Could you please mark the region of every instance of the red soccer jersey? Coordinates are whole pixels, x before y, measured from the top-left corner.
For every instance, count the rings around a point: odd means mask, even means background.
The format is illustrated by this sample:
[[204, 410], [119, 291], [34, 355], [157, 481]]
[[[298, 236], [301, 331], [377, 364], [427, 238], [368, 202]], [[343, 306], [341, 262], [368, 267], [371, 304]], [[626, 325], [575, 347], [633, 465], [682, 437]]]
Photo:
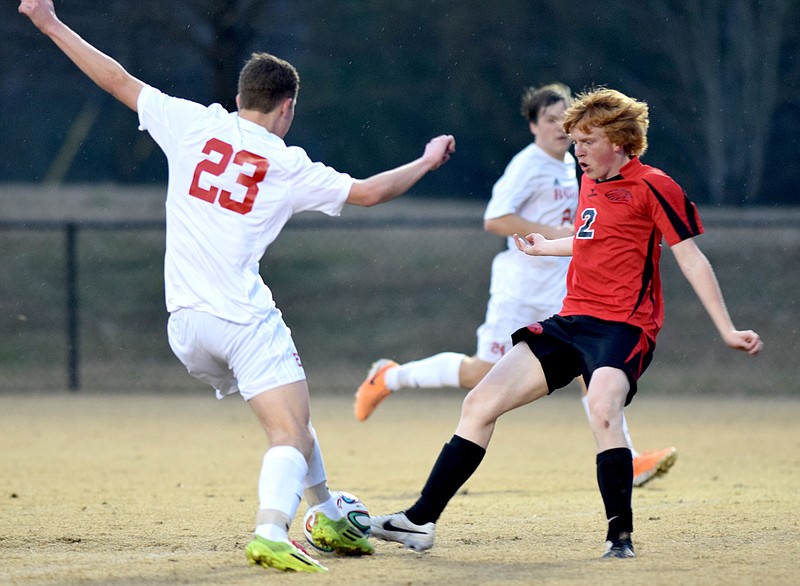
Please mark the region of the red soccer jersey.
[[666, 174], [658, 169], [643, 164], [635, 156], [620, 169], [619, 176], [599, 182], [583, 176], [581, 185], [572, 260], [567, 277], [567, 292], [560, 315], [587, 315], [606, 320], [629, 323], [638, 327], [654, 341], [663, 323], [663, 300], [659, 267], [662, 237], [670, 246], [702, 233], [703, 229], [697, 210], [680, 186]]

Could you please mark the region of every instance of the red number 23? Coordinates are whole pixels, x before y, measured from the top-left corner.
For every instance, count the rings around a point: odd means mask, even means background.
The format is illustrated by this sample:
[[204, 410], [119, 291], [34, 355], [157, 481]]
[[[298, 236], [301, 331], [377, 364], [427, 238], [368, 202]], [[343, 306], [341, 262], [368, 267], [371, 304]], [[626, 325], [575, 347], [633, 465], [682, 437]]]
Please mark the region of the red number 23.
[[[212, 137], [205, 145], [202, 152], [207, 155], [213, 152], [219, 153], [221, 157], [218, 162], [208, 159], [201, 160], [195, 169], [192, 183], [189, 191], [190, 195], [213, 204], [218, 199], [220, 205], [224, 208], [243, 215], [251, 211], [259, 189], [258, 185], [264, 178], [269, 167], [269, 162], [264, 158], [244, 150], [234, 153], [232, 145]], [[253, 166], [251, 174], [247, 174], [244, 170], [237, 176], [237, 183], [248, 188], [242, 202], [232, 199], [231, 192], [221, 189], [212, 182], [207, 189], [200, 186], [200, 178], [202, 173], [207, 173], [215, 177], [220, 177], [231, 161], [240, 167], [246, 164]]]

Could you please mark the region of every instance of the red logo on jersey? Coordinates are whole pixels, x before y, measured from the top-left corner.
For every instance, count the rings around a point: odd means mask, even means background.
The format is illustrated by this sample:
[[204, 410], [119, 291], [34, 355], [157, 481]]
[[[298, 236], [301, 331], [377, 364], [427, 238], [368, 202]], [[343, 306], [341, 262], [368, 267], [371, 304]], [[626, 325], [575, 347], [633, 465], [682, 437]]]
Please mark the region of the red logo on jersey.
[[564, 200], [568, 200], [574, 198], [577, 190], [575, 188], [569, 187], [555, 186], [554, 191], [554, 200], [557, 201]]
[[527, 327], [532, 333], [537, 335], [543, 333], [543, 327], [540, 322], [536, 322], [527, 326]]
[[491, 353], [494, 354], [498, 354], [501, 356], [505, 355], [506, 349], [506, 345], [497, 342], [493, 342], [491, 346]]
[[606, 193], [605, 196], [609, 201], [620, 203], [628, 203], [632, 201], [633, 197], [631, 192], [625, 189], [617, 188], [618, 189], [613, 189]]

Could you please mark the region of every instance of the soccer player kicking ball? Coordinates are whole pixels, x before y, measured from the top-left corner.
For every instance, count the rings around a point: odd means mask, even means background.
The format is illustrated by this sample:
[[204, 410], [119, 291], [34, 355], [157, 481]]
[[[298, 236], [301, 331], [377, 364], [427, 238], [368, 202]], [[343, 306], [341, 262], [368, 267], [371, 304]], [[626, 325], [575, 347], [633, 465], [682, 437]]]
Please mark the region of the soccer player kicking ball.
[[538, 233], [515, 239], [519, 251], [532, 256], [573, 256], [567, 277], [567, 294], [560, 314], [517, 330], [512, 336], [513, 346], [466, 397], [455, 435], [443, 448], [416, 503], [404, 512], [372, 518], [372, 535], [380, 539], [399, 542], [414, 550], [432, 548], [436, 523], [451, 498], [479, 467], [499, 416], [563, 387], [581, 374], [587, 382], [591, 425], [597, 448], [597, 479], [608, 522], [604, 558], [634, 558], [631, 496], [633, 476], [632, 458], [622, 431], [623, 409], [637, 392], [637, 381], [649, 365], [663, 318], [663, 300], [659, 271], [662, 238], [669, 244], [684, 275], [690, 283], [727, 346], [756, 356], [764, 345], [756, 332], [735, 330], [711, 266], [692, 238], [703, 231], [698, 213], [681, 188], [666, 173], [642, 163], [639, 158], [647, 148], [648, 106], [612, 89], [599, 89], [580, 95], [565, 113], [564, 128], [572, 137], [578, 162], [583, 171], [574, 237], [549, 240]]
[[345, 203], [366, 207], [394, 199], [448, 160], [456, 145], [452, 136], [442, 135], [429, 141], [421, 158], [361, 181], [311, 160], [300, 147], [287, 147], [283, 140], [293, 122], [300, 77], [292, 65], [267, 53], [254, 54], [240, 72], [236, 113], [229, 113], [219, 105], [206, 106], [167, 95], [131, 76], [121, 65], [86, 42], [56, 17], [51, 0], [22, 0], [18, 9], [93, 81], [139, 115], [140, 127], [148, 131], [167, 156], [169, 167], [166, 213], [165, 285], [170, 346], [192, 375], [216, 388], [218, 398], [237, 392], [248, 402], [268, 436], [270, 447], [264, 455], [258, 483], [259, 506], [254, 539], [244, 548], [250, 563], [285, 570], [316, 573], [328, 570], [288, 538], [288, 529], [303, 496], [317, 512], [312, 534], [316, 542], [344, 554], [370, 554], [374, 550], [365, 537], [354, 536], [328, 490], [321, 452], [310, 419], [309, 394], [304, 372], [289, 330], [259, 274], [259, 260], [293, 214], [311, 209], [338, 216]]

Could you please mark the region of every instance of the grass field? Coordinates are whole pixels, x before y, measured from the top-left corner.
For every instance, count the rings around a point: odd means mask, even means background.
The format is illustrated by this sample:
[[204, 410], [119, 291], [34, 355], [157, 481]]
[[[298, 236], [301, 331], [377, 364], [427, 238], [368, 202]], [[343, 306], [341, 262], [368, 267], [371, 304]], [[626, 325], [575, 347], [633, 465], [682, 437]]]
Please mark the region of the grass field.
[[[376, 555], [361, 559], [325, 557], [331, 573], [321, 576], [285, 574], [247, 565], [242, 551], [252, 529], [257, 505], [255, 481], [265, 445], [260, 428], [244, 403], [236, 397], [217, 402], [209, 392], [172, 394], [46, 393], [0, 397], [0, 584], [18, 585], [253, 585], [257, 584], [514, 585], [632, 584], [710, 586], [796, 584], [800, 542], [798, 490], [800, 486], [800, 400], [788, 398], [741, 398], [726, 400], [638, 397], [627, 413], [638, 449], [676, 445], [680, 456], [670, 474], [634, 491], [636, 560], [599, 560], [605, 534], [602, 506], [596, 485], [592, 439], [575, 389], [503, 417], [483, 464], [441, 517], [433, 550], [417, 555], [392, 544], [376, 543]], [[462, 392], [414, 392], [392, 397], [364, 424], [352, 418], [350, 397], [325, 394], [313, 396], [313, 415], [325, 456], [331, 486], [358, 494], [374, 514], [393, 512], [413, 502], [442, 444], [449, 438], [457, 420]], [[299, 522], [301, 508], [291, 534], [302, 540]]]

